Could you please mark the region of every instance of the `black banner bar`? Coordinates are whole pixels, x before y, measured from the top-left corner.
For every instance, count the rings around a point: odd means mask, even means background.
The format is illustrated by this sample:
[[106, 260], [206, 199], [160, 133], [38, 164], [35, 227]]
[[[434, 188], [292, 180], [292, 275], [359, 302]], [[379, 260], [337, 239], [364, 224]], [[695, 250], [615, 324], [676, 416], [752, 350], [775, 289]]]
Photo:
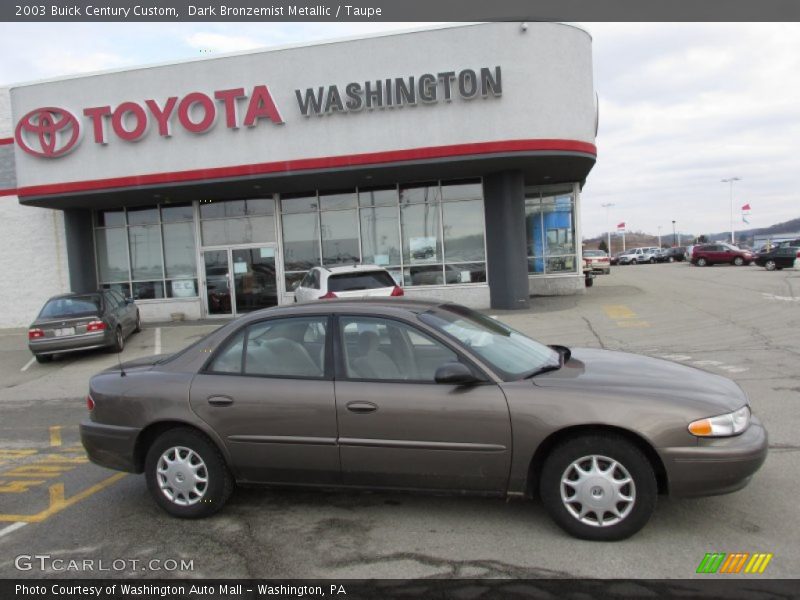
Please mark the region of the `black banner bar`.
[[13, 0], [0, 3], [0, 22], [176, 22], [185, 21], [208, 22], [291, 22], [362, 22], [377, 21], [392, 22], [550, 21], [619, 22], [658, 21], [696, 22], [800, 21], [800, 3], [796, 0], [504, 0], [497, 2], [482, 0], [311, 0], [307, 2], [242, 0]]
[[1, 599], [74, 600], [284, 600], [334, 598], [350, 600], [405, 599], [444, 600], [449, 598], [484, 600], [490, 599], [567, 598], [593, 599], [678, 598], [684, 599], [699, 598], [735, 600], [752, 598], [785, 600], [800, 597], [798, 580], [774, 580], [748, 576], [732, 576], [723, 579], [663, 580], [580, 580], [558, 579], [539, 580], [469, 579], [376, 580], [136, 580], [75, 579], [0, 580], [0, 595]]

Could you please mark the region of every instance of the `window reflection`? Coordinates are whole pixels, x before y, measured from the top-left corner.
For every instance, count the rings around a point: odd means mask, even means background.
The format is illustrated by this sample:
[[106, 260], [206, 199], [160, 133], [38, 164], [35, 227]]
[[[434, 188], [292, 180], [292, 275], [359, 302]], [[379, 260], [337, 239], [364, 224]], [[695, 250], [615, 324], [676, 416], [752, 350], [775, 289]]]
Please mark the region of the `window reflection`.
[[571, 188], [569, 192], [544, 194], [535, 190], [529, 190], [525, 203], [528, 263], [529, 274], [537, 274], [577, 272], [574, 214], [574, 198]]

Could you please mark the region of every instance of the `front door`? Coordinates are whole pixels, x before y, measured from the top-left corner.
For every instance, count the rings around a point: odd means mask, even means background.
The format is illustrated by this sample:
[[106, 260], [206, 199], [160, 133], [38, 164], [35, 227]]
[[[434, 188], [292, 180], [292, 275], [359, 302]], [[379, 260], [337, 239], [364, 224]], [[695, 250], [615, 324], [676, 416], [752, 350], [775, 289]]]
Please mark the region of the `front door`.
[[259, 309], [278, 305], [276, 246], [272, 244], [258, 246], [214, 249], [204, 249], [203, 254], [205, 281], [206, 315], [211, 316], [233, 316]]
[[504, 394], [495, 383], [461, 386], [435, 383], [433, 374], [440, 365], [461, 359], [452, 350], [409, 324], [389, 319], [341, 316], [339, 320], [338, 370], [335, 384], [336, 406], [343, 483], [353, 485], [502, 492], [506, 490], [511, 456], [511, 432], [509, 412]]

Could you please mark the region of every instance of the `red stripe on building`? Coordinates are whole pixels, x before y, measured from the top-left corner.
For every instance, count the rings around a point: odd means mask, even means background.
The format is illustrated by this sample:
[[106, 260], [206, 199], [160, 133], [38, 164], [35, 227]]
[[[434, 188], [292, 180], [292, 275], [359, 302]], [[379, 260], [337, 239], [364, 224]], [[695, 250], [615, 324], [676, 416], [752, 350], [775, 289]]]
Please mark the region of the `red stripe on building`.
[[9, 145], [14, 143], [14, 138], [0, 138], [0, 145]]
[[521, 152], [542, 151], [579, 153], [596, 156], [597, 150], [594, 144], [573, 140], [537, 139], [533, 140], [515, 140], [417, 148], [413, 149], [305, 159], [162, 173], [21, 187], [17, 189], [18, 196], [34, 196], [59, 194], [147, 185], [188, 182], [200, 182], [204, 180], [308, 170], [328, 169], [465, 156]]

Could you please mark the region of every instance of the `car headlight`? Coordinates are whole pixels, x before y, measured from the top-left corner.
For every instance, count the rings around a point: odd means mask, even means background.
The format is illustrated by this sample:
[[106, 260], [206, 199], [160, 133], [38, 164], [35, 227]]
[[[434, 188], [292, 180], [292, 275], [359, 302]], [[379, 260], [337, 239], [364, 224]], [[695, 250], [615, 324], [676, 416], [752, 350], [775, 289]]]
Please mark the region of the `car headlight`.
[[733, 412], [713, 417], [697, 420], [689, 424], [688, 428], [690, 433], [699, 437], [721, 437], [737, 435], [742, 432], [749, 426], [751, 413], [749, 407], [745, 405], [741, 408]]

